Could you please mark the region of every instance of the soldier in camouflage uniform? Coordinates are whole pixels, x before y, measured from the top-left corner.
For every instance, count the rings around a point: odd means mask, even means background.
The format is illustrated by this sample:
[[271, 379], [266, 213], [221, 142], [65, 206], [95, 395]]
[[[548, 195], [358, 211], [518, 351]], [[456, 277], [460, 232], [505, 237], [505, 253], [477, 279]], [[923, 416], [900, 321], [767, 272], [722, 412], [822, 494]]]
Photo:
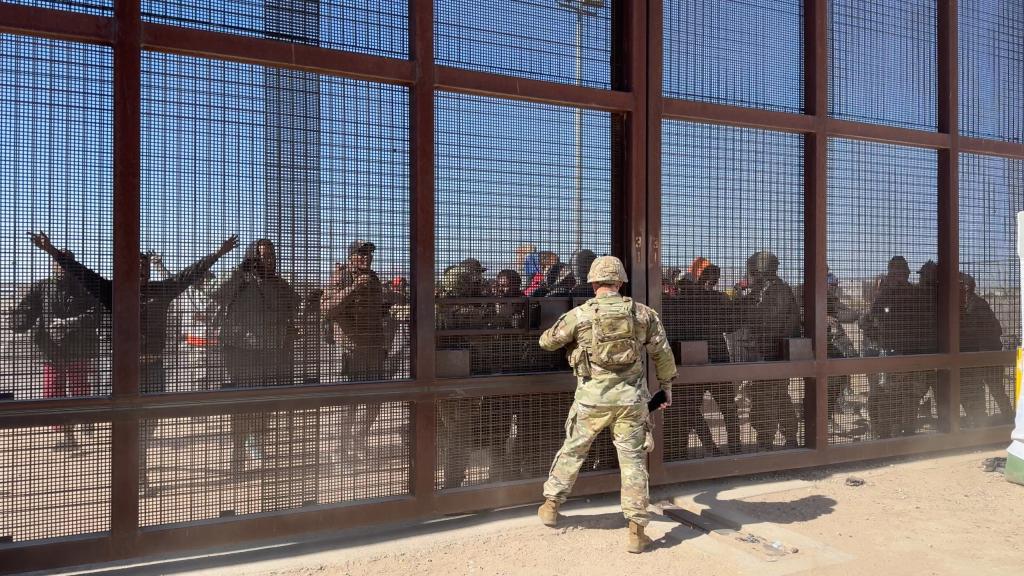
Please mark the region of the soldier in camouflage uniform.
[[592, 442], [605, 427], [611, 427], [621, 472], [621, 501], [623, 512], [629, 523], [628, 551], [636, 554], [647, 549], [652, 541], [644, 535], [644, 528], [648, 523], [648, 477], [645, 454], [653, 448], [653, 441], [648, 432], [648, 410], [646, 404], [650, 397], [646, 381], [643, 351], [645, 347], [655, 360], [657, 379], [668, 397], [663, 407], [671, 405], [671, 385], [677, 371], [662, 323], [654, 310], [618, 294], [622, 284], [628, 281], [623, 264], [616, 257], [604, 256], [594, 260], [587, 277], [597, 296], [565, 314], [540, 337], [539, 345], [550, 352], [566, 346], [570, 363], [578, 379], [575, 399], [566, 422], [566, 439], [556, 456], [544, 487], [545, 502], [537, 512], [546, 526], [557, 526], [559, 506], [569, 495]]

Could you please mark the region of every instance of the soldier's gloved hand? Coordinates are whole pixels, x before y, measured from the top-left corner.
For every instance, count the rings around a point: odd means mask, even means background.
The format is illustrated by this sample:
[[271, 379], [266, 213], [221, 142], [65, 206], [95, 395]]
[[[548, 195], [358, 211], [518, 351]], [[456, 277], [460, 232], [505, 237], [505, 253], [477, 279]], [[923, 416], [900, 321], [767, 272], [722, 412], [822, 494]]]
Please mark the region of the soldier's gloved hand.
[[667, 389], [669, 390], [665, 390], [665, 403], [664, 401], [658, 409], [666, 409], [672, 405], [672, 393], [671, 389]]

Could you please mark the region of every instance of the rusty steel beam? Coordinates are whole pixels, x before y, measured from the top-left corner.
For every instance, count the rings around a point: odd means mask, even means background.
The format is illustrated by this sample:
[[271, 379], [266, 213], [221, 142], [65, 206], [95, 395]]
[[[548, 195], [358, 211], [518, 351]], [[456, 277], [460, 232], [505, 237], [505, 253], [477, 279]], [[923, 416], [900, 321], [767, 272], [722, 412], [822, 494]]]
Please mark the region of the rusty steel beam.
[[[949, 148], [939, 151], [938, 172], [938, 259], [939, 265], [938, 339], [939, 352], [959, 353], [960, 292], [959, 281], [959, 131], [957, 0], [939, 0], [937, 16], [938, 102], [938, 128], [949, 137]], [[955, 365], [939, 373], [939, 384], [936, 390], [941, 431], [955, 433], [959, 430], [960, 410], [960, 369]]]
[[[661, 277], [662, 255], [662, 126], [664, 110], [663, 82], [664, 78], [664, 5], [660, 2], [648, 2], [647, 6], [646, 23], [646, 45], [639, 47], [647, 61], [646, 94], [646, 189], [647, 207], [646, 211], [648, 235], [647, 260], [648, 304], [660, 312], [662, 308]], [[648, 458], [651, 483], [659, 483], [664, 476], [664, 440], [663, 412], [652, 416], [656, 425], [653, 432], [655, 446]], [[656, 375], [653, 366], [648, 366], [648, 381], [656, 380]], [[642, 54], [635, 54], [634, 58], [640, 58]]]
[[374, 81], [410, 85], [414, 78], [414, 64], [409, 61], [268, 39], [152, 23], [144, 23], [143, 28], [143, 47], [148, 50], [183, 55], [216, 59]]
[[[435, 98], [436, 68], [434, 58], [433, 0], [409, 0], [409, 43], [414, 66], [411, 105], [410, 161], [412, 230], [410, 236], [410, 252], [412, 256], [413, 314], [410, 329], [413, 339], [411, 360], [416, 381], [425, 387], [433, 385], [436, 374], [435, 356], [436, 340], [434, 315], [435, 247]], [[417, 401], [414, 412], [415, 419], [413, 439], [413, 491], [420, 514], [429, 511], [433, 507], [437, 425], [434, 400], [429, 397]]]
[[[113, 202], [114, 236], [113, 241], [112, 378], [113, 400], [131, 400], [139, 396], [141, 323], [140, 310], [140, 261], [141, 101], [141, 0], [114, 0], [114, 10], [118, 22], [114, 47], [113, 95], [114, 116], [113, 145], [114, 163]], [[112, 443], [111, 522], [112, 543], [115, 555], [127, 557], [135, 553], [134, 545], [138, 527], [139, 438], [138, 421], [130, 416], [114, 418]]]
[[1024, 143], [993, 140], [960, 136], [959, 139], [959, 148], [962, 153], [982, 154], [1000, 156], [1010, 158], [1024, 159]]
[[824, 369], [827, 358], [827, 285], [826, 281], [827, 259], [827, 157], [828, 71], [828, 11], [827, 0], [805, 0], [804, 39], [804, 63], [805, 83], [804, 106], [814, 130], [804, 137], [804, 285], [813, 288], [804, 292], [804, 333], [812, 339], [814, 350], [815, 373], [805, 384], [805, 414], [806, 436], [809, 447], [816, 449], [826, 449], [828, 438], [826, 376]]
[[949, 148], [950, 144], [949, 134], [916, 130], [904, 128], [829, 118], [827, 122], [827, 129], [830, 136], [850, 139], [863, 140], [916, 147], [939, 149]]
[[6, 3], [0, 1], [0, 33], [6, 33], [61, 40], [110, 45], [115, 41], [115, 28], [113, 18], [101, 16]]
[[796, 133], [806, 133], [815, 130], [815, 118], [808, 115], [766, 110], [715, 103], [664, 98], [663, 105], [663, 115], [665, 119], [693, 121], [724, 125], [750, 127]]
[[436, 88], [444, 91], [577, 107], [614, 112], [631, 110], [634, 104], [632, 95], [627, 92], [594, 88], [569, 84], [508, 76], [484, 72], [440, 66], [436, 66]]

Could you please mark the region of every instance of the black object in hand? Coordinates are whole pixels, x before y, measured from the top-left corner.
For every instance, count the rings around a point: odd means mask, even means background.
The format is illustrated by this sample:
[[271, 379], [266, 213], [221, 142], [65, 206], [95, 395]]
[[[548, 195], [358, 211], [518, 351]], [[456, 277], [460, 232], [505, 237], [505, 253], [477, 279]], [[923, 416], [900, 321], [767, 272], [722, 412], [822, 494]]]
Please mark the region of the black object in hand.
[[649, 412], [653, 412], [660, 408], [667, 400], [666, 394], [664, 390], [660, 390], [648, 401], [647, 405]]

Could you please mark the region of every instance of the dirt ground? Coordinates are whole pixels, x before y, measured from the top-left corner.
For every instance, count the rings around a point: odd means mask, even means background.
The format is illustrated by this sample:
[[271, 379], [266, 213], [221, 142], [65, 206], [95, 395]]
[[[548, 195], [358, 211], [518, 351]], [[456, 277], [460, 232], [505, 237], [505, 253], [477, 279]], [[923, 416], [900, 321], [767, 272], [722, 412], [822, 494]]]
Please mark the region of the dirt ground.
[[[587, 575], [656, 574], [781, 576], [790, 574], [825, 575], [1024, 575], [1024, 487], [1008, 483], [1001, 474], [981, 470], [984, 458], [1006, 455], [1002, 449], [958, 452], [930, 458], [906, 458], [657, 488], [651, 497], [657, 511], [647, 532], [656, 539], [654, 550], [639, 556], [625, 554], [626, 525], [613, 496], [571, 500], [565, 507], [562, 525], [554, 530], [540, 525], [532, 506], [465, 516], [359, 534], [346, 533], [307, 542], [274, 544], [239, 555], [230, 553], [146, 566], [120, 567], [111, 573], [304, 576], [339, 575]], [[659, 512], [681, 508], [698, 514], [702, 511], [722, 529], [706, 533], [676, 521]], [[851, 475], [865, 481], [860, 487], [846, 485]], [[734, 522], [737, 532], [724, 529]], [[778, 542], [775, 551], [765, 547]]]

